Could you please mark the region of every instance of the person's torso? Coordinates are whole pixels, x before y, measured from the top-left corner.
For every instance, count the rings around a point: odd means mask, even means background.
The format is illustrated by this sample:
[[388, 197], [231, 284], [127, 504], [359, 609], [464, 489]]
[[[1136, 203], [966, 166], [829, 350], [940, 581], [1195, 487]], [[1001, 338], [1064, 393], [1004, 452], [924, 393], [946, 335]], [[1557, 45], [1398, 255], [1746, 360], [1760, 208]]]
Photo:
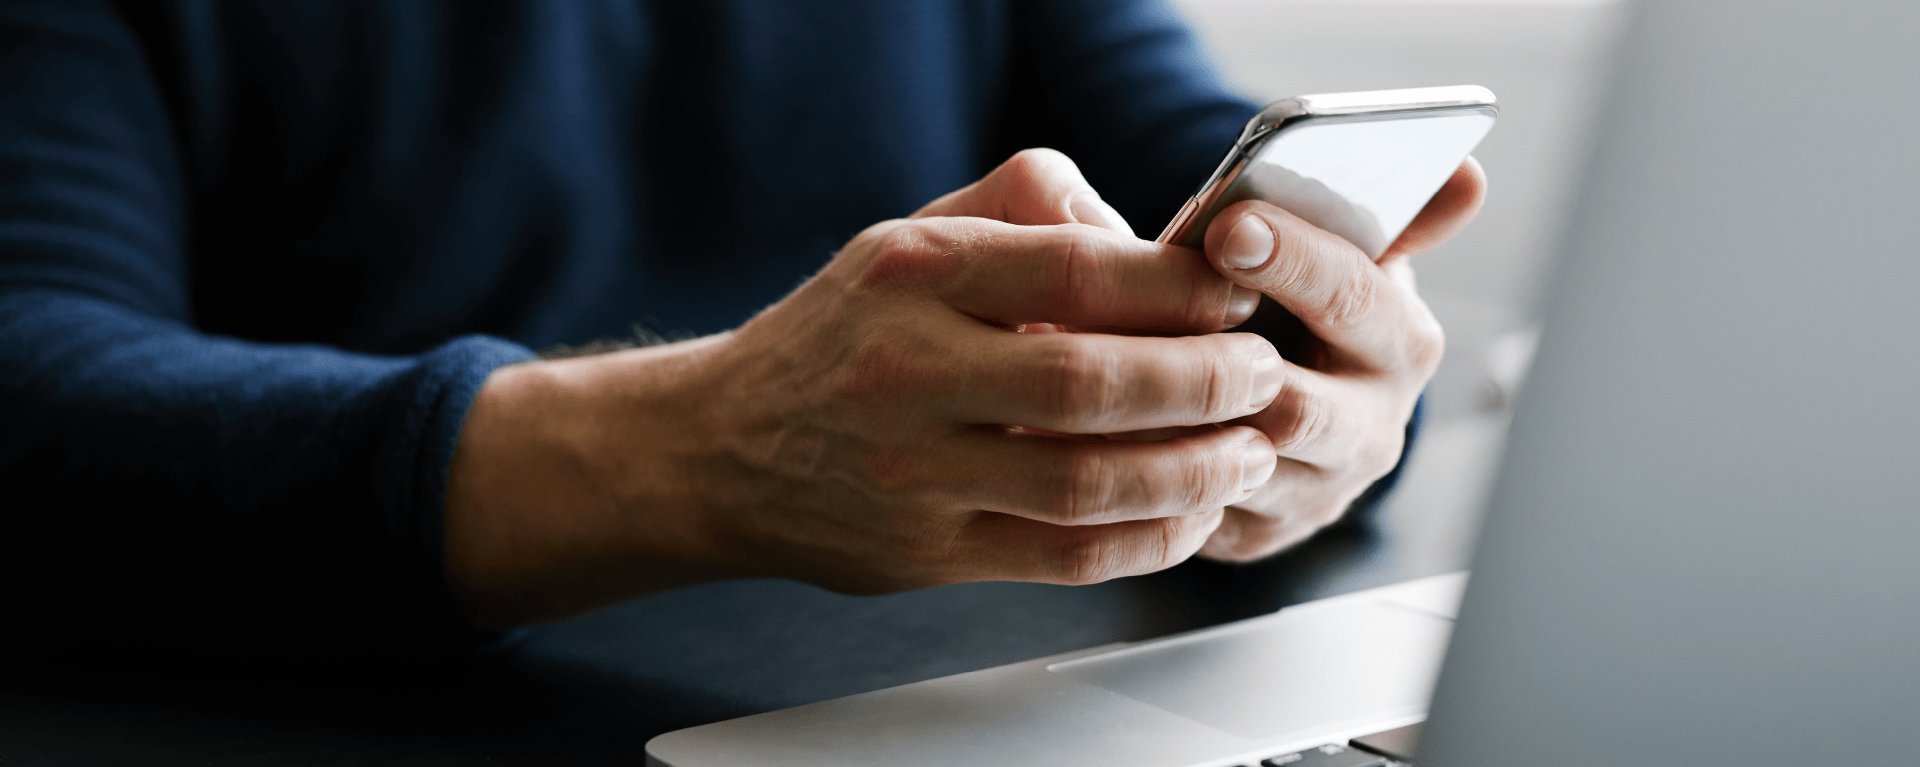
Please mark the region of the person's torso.
[[127, 7], [173, 114], [187, 182], [194, 321], [204, 331], [268, 341], [318, 342], [373, 352], [412, 353], [464, 332], [490, 332], [537, 347], [625, 335], [636, 321], [662, 333], [704, 333], [731, 327], [785, 293], [861, 229], [965, 184], [998, 159], [994, 136], [1006, 43], [1001, 2], [855, 0], [816, 4], [769, 0], [376, 3], [186, 1]]

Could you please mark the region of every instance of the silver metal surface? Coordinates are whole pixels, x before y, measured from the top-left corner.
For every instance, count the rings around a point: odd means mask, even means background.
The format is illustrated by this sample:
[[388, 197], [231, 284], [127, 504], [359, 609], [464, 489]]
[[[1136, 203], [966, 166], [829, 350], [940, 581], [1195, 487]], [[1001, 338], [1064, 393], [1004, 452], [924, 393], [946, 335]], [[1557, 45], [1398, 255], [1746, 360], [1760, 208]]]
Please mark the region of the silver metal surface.
[[1479, 86], [1439, 87], [1298, 96], [1273, 103], [1251, 119], [1221, 164], [1163, 231], [1157, 241], [1198, 248], [1204, 240], [1207, 225], [1223, 208], [1245, 199], [1264, 199], [1351, 241], [1377, 258], [1485, 135], [1498, 113], [1493, 93]]
[[1221, 767], [1420, 721], [1439, 658], [1465, 575], [1456, 573], [1299, 605], [1259, 618], [1137, 645], [1111, 646], [995, 668], [669, 733], [648, 743], [649, 763], [669, 767], [825, 767], [982, 765], [1069, 767]]
[[1519, 407], [1419, 762], [1433, 767], [1644, 764], [1701, 765], [1916, 764], [1920, 749], [1920, 498], [1913, 478], [1920, 463], [1920, 246], [1913, 234], [1920, 180], [1920, 6], [1909, 2], [1670, 0], [1640, 4], [1625, 37], [1590, 176], [1569, 233], [1537, 361]]
[[[1049, 670], [1129, 697], [1244, 738], [1257, 739], [1282, 735], [1331, 721], [1363, 720], [1385, 708], [1416, 710], [1425, 707], [1451, 621], [1426, 612], [1384, 608], [1377, 602], [1344, 605], [1286, 622], [1268, 622], [1050, 665]], [[1416, 651], [1417, 647], [1431, 648], [1433, 655]]]

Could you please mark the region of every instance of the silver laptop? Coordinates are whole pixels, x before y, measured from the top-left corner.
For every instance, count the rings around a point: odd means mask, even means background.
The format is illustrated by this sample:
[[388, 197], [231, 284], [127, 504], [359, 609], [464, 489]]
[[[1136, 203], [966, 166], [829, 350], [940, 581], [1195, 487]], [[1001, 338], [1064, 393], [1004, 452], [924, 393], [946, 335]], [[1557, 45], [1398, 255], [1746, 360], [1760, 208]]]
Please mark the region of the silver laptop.
[[1522, 399], [1463, 603], [1454, 610], [1465, 576], [1446, 576], [1309, 603], [1256, 619], [1132, 646], [1098, 648], [669, 733], [648, 743], [649, 760], [658, 765], [1027, 765], [1112, 767], [1416, 763], [1422, 765], [1729, 765], [1920, 764], [1920, 133], [1920, 4], [1895, 1], [1652, 0], [1635, 8], [1603, 115], [1599, 145], [1563, 252], [1540, 356]]

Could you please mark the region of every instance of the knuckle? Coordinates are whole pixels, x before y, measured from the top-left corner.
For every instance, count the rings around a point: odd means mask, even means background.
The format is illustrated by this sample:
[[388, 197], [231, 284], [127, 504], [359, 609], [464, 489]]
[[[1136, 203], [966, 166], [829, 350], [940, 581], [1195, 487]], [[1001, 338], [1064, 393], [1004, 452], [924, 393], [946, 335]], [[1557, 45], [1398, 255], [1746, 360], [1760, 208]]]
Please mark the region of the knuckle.
[[936, 523], [913, 526], [894, 537], [892, 544], [899, 553], [898, 559], [903, 562], [916, 563], [915, 567], [935, 571], [949, 571], [956, 565], [963, 564], [967, 558], [959, 529], [960, 525], [950, 522], [945, 524]]
[[929, 364], [923, 353], [924, 345], [909, 340], [881, 339], [867, 339], [858, 349], [838, 391], [841, 396], [854, 401], [868, 401], [887, 398], [901, 393], [940, 388], [948, 384], [955, 374], [939, 365]]
[[923, 256], [930, 250], [930, 233], [925, 225], [918, 222], [907, 222], [887, 229], [880, 234], [876, 246], [877, 257], [883, 259], [915, 258]]
[[1242, 524], [1233, 540], [1216, 554], [1217, 558], [1234, 562], [1251, 562], [1273, 555], [1293, 542], [1298, 536], [1295, 532], [1295, 526], [1283, 517], [1248, 515], [1256, 518]]
[[1072, 537], [1060, 547], [1054, 563], [1056, 580], [1066, 585], [1088, 585], [1109, 579], [1114, 576], [1114, 557], [1112, 548], [1104, 536], [1096, 534], [1085, 534]]
[[1122, 533], [1091, 528], [1073, 537], [1059, 547], [1055, 562], [1055, 580], [1068, 585], [1088, 585], [1120, 577], [1159, 570], [1172, 565], [1185, 550], [1184, 544], [1191, 518], [1173, 517], [1147, 520], [1129, 524]]
[[1225, 561], [1253, 561], [1277, 552], [1286, 544], [1283, 521], [1269, 517], [1257, 517], [1248, 521], [1242, 521], [1230, 539], [1210, 549], [1208, 556]]
[[1199, 371], [1199, 420], [1206, 422], [1221, 421], [1240, 414], [1251, 394], [1252, 385], [1244, 373], [1247, 366], [1239, 363], [1239, 358], [1229, 350], [1210, 355]]
[[1096, 514], [1108, 515], [1123, 513], [1169, 518], [1161, 515], [1182, 516], [1221, 506], [1224, 500], [1238, 495], [1240, 469], [1238, 455], [1224, 455], [1218, 450], [1196, 448], [1183, 451], [1170, 459], [1124, 468], [1110, 464], [1103, 468], [1105, 479], [1099, 504], [1081, 509], [1086, 518]]
[[1356, 464], [1362, 475], [1370, 483], [1387, 474], [1397, 465], [1402, 455], [1404, 444], [1404, 434], [1398, 430], [1392, 430], [1391, 434], [1368, 440], [1362, 446], [1357, 457]]
[[1419, 318], [1413, 325], [1408, 337], [1408, 356], [1411, 362], [1423, 371], [1431, 371], [1437, 368], [1443, 358], [1446, 346], [1445, 334], [1440, 322], [1429, 312], [1422, 312]]
[[[1078, 176], [1077, 169], [1065, 155], [1055, 150], [1043, 148], [1029, 148], [1016, 153], [994, 171], [1001, 191], [1014, 201], [1044, 207], [1066, 204], [1067, 190], [1078, 186], [1074, 181]], [[1019, 221], [1016, 223], [1053, 223], [1049, 220], [1036, 221]]]
[[1245, 534], [1217, 554], [1217, 558], [1230, 562], [1245, 563], [1260, 559], [1278, 551], [1282, 544], [1278, 535], [1271, 532]]
[[876, 490], [889, 496], [899, 496], [911, 493], [924, 485], [921, 475], [921, 467], [918, 451], [896, 448], [884, 448], [875, 451], [866, 461], [866, 483]]
[[1330, 326], [1340, 328], [1353, 327], [1363, 322], [1372, 314], [1379, 299], [1375, 284], [1366, 279], [1366, 272], [1354, 270], [1331, 284], [1318, 306], [1321, 321]]
[[1087, 316], [1102, 300], [1097, 291], [1101, 283], [1101, 253], [1086, 236], [1077, 233], [1061, 232], [1046, 251], [1048, 262], [1042, 272], [1041, 294], [1046, 306], [1068, 318]]
[[1193, 285], [1189, 291], [1185, 314], [1182, 319], [1186, 327], [1216, 329], [1226, 328], [1238, 323], [1233, 315], [1234, 284], [1223, 279], [1200, 278], [1192, 281]]
[[893, 390], [901, 379], [906, 378], [905, 371], [911, 366], [907, 350], [885, 341], [868, 341], [856, 353], [841, 394], [860, 399], [864, 395], [884, 393]]
[[1120, 478], [1113, 465], [1100, 450], [1081, 449], [1069, 451], [1065, 468], [1057, 474], [1060, 480], [1047, 511], [1057, 519], [1070, 523], [1086, 520], [1110, 508], [1117, 493], [1117, 485]]
[[929, 228], [920, 222], [901, 222], [876, 233], [869, 229], [869, 236], [873, 236], [872, 255], [861, 274], [859, 285], [870, 288], [909, 288], [939, 281], [950, 273], [948, 249], [942, 246]]
[[1142, 566], [1138, 572], [1149, 572], [1164, 569], [1176, 564], [1190, 554], [1202, 541], [1191, 540], [1203, 527], [1200, 523], [1200, 516], [1182, 516], [1152, 519], [1154, 534], [1143, 539], [1144, 548], [1136, 562]]
[[1277, 236], [1276, 241], [1276, 253], [1269, 268], [1266, 280], [1273, 293], [1296, 296], [1310, 293], [1315, 280], [1313, 254], [1300, 237]]
[[1277, 238], [1277, 253], [1267, 279], [1275, 293], [1292, 297], [1305, 312], [1314, 316], [1302, 318], [1336, 327], [1349, 327], [1365, 320], [1375, 309], [1379, 301], [1378, 283], [1367, 270], [1356, 265], [1354, 259], [1365, 259], [1348, 245], [1328, 243], [1323, 236], [1302, 235]]
[[1119, 372], [1116, 361], [1087, 342], [1062, 334], [1059, 347], [1049, 354], [1042, 371], [1042, 390], [1052, 392], [1047, 406], [1051, 415], [1069, 424], [1089, 426], [1097, 426], [1113, 408], [1120, 393]]
[[1176, 477], [1177, 484], [1170, 488], [1165, 488], [1158, 494], [1169, 511], [1178, 514], [1191, 513], [1210, 506], [1219, 506], [1218, 499], [1235, 495], [1240, 471], [1238, 457], [1230, 453], [1223, 456], [1218, 450], [1188, 452], [1188, 460], [1181, 462], [1181, 468]]
[[1055, 174], [1067, 157], [1055, 149], [1039, 147], [1020, 150], [1010, 157], [1001, 167], [1016, 180], [1026, 181], [1042, 181]]
[[1266, 433], [1281, 452], [1315, 445], [1324, 440], [1332, 426], [1332, 416], [1329, 404], [1322, 398], [1300, 388], [1298, 378], [1293, 378], [1283, 383], [1283, 389], [1275, 401], [1285, 403], [1279, 418], [1267, 424]]

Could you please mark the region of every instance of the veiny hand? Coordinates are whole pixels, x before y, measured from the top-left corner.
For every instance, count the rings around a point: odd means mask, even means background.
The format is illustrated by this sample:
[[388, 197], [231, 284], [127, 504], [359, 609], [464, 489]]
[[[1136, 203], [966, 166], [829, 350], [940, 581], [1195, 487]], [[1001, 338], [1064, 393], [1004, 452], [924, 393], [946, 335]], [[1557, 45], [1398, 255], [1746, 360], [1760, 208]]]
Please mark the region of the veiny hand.
[[[931, 204], [912, 220], [884, 223], [859, 235], [809, 284], [740, 329], [714, 365], [712, 435], [724, 436], [708, 469], [710, 508], [724, 517], [745, 560], [839, 590], [871, 593], [983, 578], [1081, 584], [1163, 568], [1191, 556], [1212, 531], [1225, 507], [1264, 482], [1274, 463], [1273, 448], [1256, 428], [1220, 428], [1161, 443], [1114, 442], [1085, 434], [1214, 423], [1260, 412], [1277, 392], [1278, 353], [1257, 335], [1213, 333], [1245, 319], [1256, 295], [1236, 290], [1193, 255], [1087, 225], [1017, 226], [1079, 219], [1125, 230], [1062, 154], [1034, 150], [1017, 156], [981, 182]], [[1195, 335], [1173, 338], [1009, 332], [1035, 322]]]
[[1300, 319], [1313, 338], [1308, 356], [1285, 362], [1282, 392], [1261, 413], [1233, 422], [1260, 428], [1278, 449], [1279, 464], [1270, 480], [1253, 497], [1234, 503], [1200, 555], [1238, 562], [1262, 557], [1297, 542], [1338, 518], [1360, 493], [1391, 469], [1402, 452], [1404, 428], [1418, 397], [1438, 366], [1444, 346], [1442, 329], [1416, 291], [1408, 256], [1444, 242], [1471, 220], [1484, 198], [1485, 180], [1478, 163], [1469, 158], [1376, 264], [1352, 244], [1267, 203], [1245, 202], [1226, 209], [1210, 225], [1204, 247], [1210, 261], [1235, 283], [1263, 292]]
[[[1285, 381], [1300, 378], [1259, 335], [1220, 332], [1250, 315], [1259, 294], [1233, 284], [1193, 251], [1135, 239], [1062, 154], [1041, 150], [1022, 153], [978, 183], [934, 202], [913, 219], [881, 223], [856, 236], [816, 277], [733, 333], [682, 344], [504, 368], [490, 378], [471, 410], [450, 478], [447, 535], [449, 581], [483, 623], [508, 624], [556, 617], [664, 587], [727, 577], [789, 576], [846, 592], [873, 593], [985, 579], [1086, 583], [1165, 568], [1190, 556], [1213, 534], [1227, 505], [1246, 502], [1275, 469], [1275, 445], [1254, 425], [1211, 426], [1265, 412]], [[1115, 441], [1095, 434], [1209, 425], [1167, 442]], [[1112, 328], [1153, 335], [1015, 332], [1030, 325]]]

